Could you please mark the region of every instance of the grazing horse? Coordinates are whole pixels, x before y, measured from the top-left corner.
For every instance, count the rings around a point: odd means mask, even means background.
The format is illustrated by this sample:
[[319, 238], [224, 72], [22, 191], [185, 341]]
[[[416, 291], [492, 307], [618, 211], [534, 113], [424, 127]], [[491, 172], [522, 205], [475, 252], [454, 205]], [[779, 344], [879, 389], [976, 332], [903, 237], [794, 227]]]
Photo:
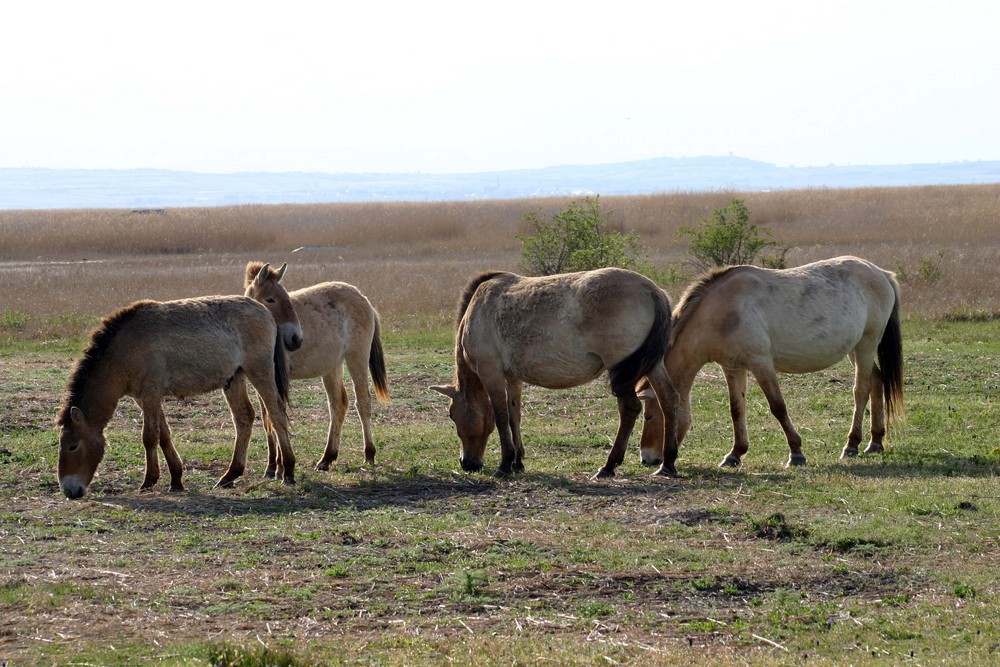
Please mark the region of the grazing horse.
[[[371, 424], [371, 399], [368, 387], [369, 369], [376, 396], [384, 402], [390, 398], [380, 331], [379, 316], [366, 297], [354, 286], [340, 282], [322, 283], [288, 293], [281, 284], [284, 268], [276, 271], [259, 262], [249, 262], [245, 275], [246, 295], [262, 303], [280, 319], [279, 305], [287, 298], [298, 315], [303, 334], [302, 346], [290, 354], [290, 379], [322, 377], [328, 400], [330, 423], [325, 451], [316, 465], [316, 470], [327, 470], [338, 455], [341, 433], [349, 403], [344, 378], [344, 362], [350, 372], [355, 391], [356, 407], [362, 425], [366, 463], [374, 463], [376, 453]], [[273, 434], [268, 432], [268, 474], [274, 474], [276, 450]]]
[[[862, 422], [869, 395], [871, 399], [871, 440], [864, 453], [882, 452], [886, 427], [886, 412], [890, 418], [903, 414], [903, 366], [899, 306], [899, 286], [893, 274], [859, 258], [845, 256], [784, 270], [773, 270], [744, 265], [721, 268], [704, 275], [687, 289], [674, 312], [671, 341], [665, 364], [680, 397], [676, 428], [668, 428], [668, 437], [675, 433], [679, 445], [691, 424], [690, 392], [697, 372], [711, 361], [722, 366], [727, 383], [734, 431], [734, 445], [719, 466], [738, 466], [748, 450], [745, 397], [748, 371], [753, 374], [765, 395], [771, 411], [782, 427], [790, 449], [788, 465], [805, 465], [800, 436], [789, 418], [776, 373], [808, 373], [822, 370], [848, 356], [855, 368], [853, 422], [841, 457], [857, 456], [862, 436]], [[653, 466], [663, 460], [660, 450], [664, 429], [664, 415], [641, 382], [638, 391], [645, 404], [645, 417], [640, 446], [642, 462]]]
[[521, 395], [523, 382], [549, 388], [567, 388], [587, 383], [608, 369], [612, 391], [617, 398], [620, 421], [615, 443], [597, 477], [613, 476], [615, 468], [623, 461], [628, 439], [642, 406], [635, 393], [635, 383], [645, 375], [668, 415], [675, 412], [676, 394], [662, 364], [670, 332], [670, 305], [665, 293], [647, 278], [627, 270], [612, 268], [542, 277], [525, 277], [503, 272], [486, 273], [474, 278], [466, 287], [459, 304], [455, 348], [455, 378], [452, 384], [430, 388], [451, 398], [450, 414], [462, 444], [461, 464], [464, 471], [480, 471], [488, 438], [496, 425], [501, 443], [501, 460], [495, 475], [504, 476], [523, 469], [524, 452], [520, 427]]
[[58, 479], [67, 498], [81, 498], [92, 480], [106, 449], [105, 429], [123, 395], [133, 398], [143, 413], [142, 440], [146, 457], [145, 476], [141, 489], [152, 488], [161, 476], [156, 448], [161, 447], [171, 476], [170, 491], [182, 491], [182, 462], [173, 445], [161, 403], [165, 396], [186, 397], [222, 388], [231, 411], [236, 431], [232, 462], [216, 486], [228, 486], [244, 472], [254, 413], [246, 388], [247, 379], [255, 387], [268, 410], [282, 450], [285, 483], [294, 483], [294, 456], [289, 441], [285, 404], [288, 389], [287, 362], [283, 345], [277, 339], [278, 329], [270, 312], [254, 300], [240, 296], [217, 296], [166, 302], [138, 301], [103, 319], [91, 334], [88, 346], [72, 372], [57, 420], [60, 431]]

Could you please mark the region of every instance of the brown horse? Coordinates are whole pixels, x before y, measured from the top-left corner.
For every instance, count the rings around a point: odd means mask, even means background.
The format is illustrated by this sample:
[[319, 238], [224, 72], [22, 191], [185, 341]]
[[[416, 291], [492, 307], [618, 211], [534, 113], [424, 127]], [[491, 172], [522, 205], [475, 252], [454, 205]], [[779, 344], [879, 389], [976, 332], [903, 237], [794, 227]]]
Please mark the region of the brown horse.
[[[855, 368], [853, 422], [841, 457], [857, 456], [862, 436], [862, 422], [869, 395], [871, 399], [871, 440], [864, 453], [882, 452], [887, 419], [903, 412], [903, 366], [899, 306], [899, 286], [893, 274], [859, 258], [845, 256], [784, 270], [772, 270], [749, 266], [732, 266], [707, 273], [686, 290], [674, 312], [671, 342], [666, 359], [666, 368], [680, 396], [677, 425], [668, 429], [681, 443], [691, 424], [690, 392], [697, 372], [710, 361], [721, 365], [727, 380], [735, 443], [720, 465], [737, 467], [748, 450], [745, 398], [748, 371], [752, 373], [766, 396], [771, 411], [783, 428], [790, 451], [788, 465], [805, 465], [806, 458], [801, 451], [801, 437], [792, 424], [778, 384], [777, 373], [807, 373], [822, 370], [848, 356]], [[664, 415], [641, 382], [638, 393], [645, 403], [645, 417], [640, 446], [642, 462], [654, 466], [664, 458], [660, 451], [664, 430]]]
[[232, 461], [217, 486], [228, 486], [244, 472], [254, 413], [246, 388], [247, 379], [257, 390], [268, 410], [282, 450], [285, 483], [294, 483], [294, 456], [289, 441], [285, 404], [288, 389], [287, 362], [283, 345], [277, 340], [278, 330], [271, 313], [257, 302], [243, 296], [221, 296], [163, 302], [138, 301], [109, 316], [91, 333], [89, 345], [73, 370], [57, 420], [61, 432], [57, 475], [64, 494], [71, 499], [84, 495], [106, 450], [104, 431], [123, 395], [132, 397], [143, 412], [142, 440], [146, 457], [145, 477], [141, 489], [153, 488], [161, 475], [156, 448], [161, 447], [171, 476], [170, 491], [182, 491], [182, 462], [174, 447], [161, 403], [165, 396], [186, 397], [222, 388], [232, 413], [236, 434]]
[[[371, 399], [368, 387], [370, 370], [376, 396], [384, 402], [390, 399], [378, 314], [364, 295], [354, 286], [340, 282], [322, 283], [288, 293], [281, 283], [284, 267], [276, 272], [260, 262], [249, 262], [245, 275], [246, 295], [264, 304], [278, 319], [282, 317], [279, 307], [286, 298], [298, 314], [303, 333], [302, 346], [290, 354], [290, 378], [295, 379], [322, 377], [328, 400], [330, 423], [325, 451], [316, 465], [317, 470], [327, 470], [338, 456], [341, 433], [349, 403], [344, 378], [344, 363], [350, 372], [356, 399], [356, 408], [362, 424], [366, 462], [374, 464], [376, 452], [371, 425]], [[275, 471], [277, 450], [273, 435], [268, 431], [269, 454], [268, 475]]]
[[500, 272], [483, 273], [468, 284], [459, 303], [455, 349], [455, 382], [430, 388], [451, 398], [450, 414], [462, 444], [461, 466], [465, 471], [480, 471], [487, 440], [496, 425], [499, 432], [502, 456], [496, 474], [503, 477], [523, 468], [524, 452], [520, 429], [521, 391], [524, 382], [548, 388], [568, 388], [589, 382], [608, 369], [612, 391], [617, 397], [620, 421], [614, 445], [598, 476], [611, 476], [624, 457], [626, 445], [641, 408], [634, 384], [645, 375], [668, 414], [675, 413], [676, 395], [662, 363], [670, 332], [670, 305], [666, 296], [653, 282], [636, 273], [621, 269], [603, 269], [543, 277], [526, 277]]

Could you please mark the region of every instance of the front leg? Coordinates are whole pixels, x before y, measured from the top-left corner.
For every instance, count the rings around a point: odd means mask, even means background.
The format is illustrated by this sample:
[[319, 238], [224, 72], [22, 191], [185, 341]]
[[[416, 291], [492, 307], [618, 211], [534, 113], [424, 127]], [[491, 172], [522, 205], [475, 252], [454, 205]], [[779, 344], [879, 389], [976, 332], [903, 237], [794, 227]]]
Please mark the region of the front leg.
[[638, 416], [642, 410], [642, 403], [635, 394], [617, 397], [619, 416], [619, 425], [613, 445], [605, 464], [596, 474], [594, 478], [614, 477], [616, 467], [623, 462], [628, 442]]
[[514, 379], [507, 382], [510, 410], [511, 433], [515, 456], [512, 468], [515, 472], [520, 472], [524, 470], [524, 448], [521, 430], [521, 422], [522, 396], [523, 384], [518, 380]]
[[719, 467], [739, 467], [742, 461], [742, 457], [747, 453], [749, 445], [746, 410], [747, 369], [723, 369], [727, 385], [734, 438], [732, 449], [724, 458]]
[[162, 406], [158, 398], [148, 398], [139, 403], [143, 413], [142, 441], [145, 453], [145, 475], [140, 490], [148, 490], [155, 486], [160, 476], [160, 469], [157, 451], [160, 441], [160, 426], [164, 419], [162, 411]]

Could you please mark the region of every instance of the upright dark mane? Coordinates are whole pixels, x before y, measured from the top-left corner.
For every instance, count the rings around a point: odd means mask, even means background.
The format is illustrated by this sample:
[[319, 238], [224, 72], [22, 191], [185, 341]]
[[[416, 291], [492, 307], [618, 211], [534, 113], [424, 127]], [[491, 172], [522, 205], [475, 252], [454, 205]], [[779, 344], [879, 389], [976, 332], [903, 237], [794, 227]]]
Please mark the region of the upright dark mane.
[[701, 299], [711, 288], [716, 283], [731, 272], [743, 268], [739, 266], [728, 266], [710, 270], [702, 275], [691, 285], [685, 291], [679, 300], [672, 318], [672, 327], [670, 340], [671, 346], [682, 332], [696, 311]]
[[56, 423], [58, 427], [68, 425], [70, 408], [75, 405], [79, 405], [81, 395], [90, 376], [95, 373], [103, 360], [105, 353], [121, 329], [129, 323], [138, 313], [156, 302], [147, 300], [133, 303], [102, 319], [101, 323], [91, 332], [89, 343], [82, 356], [75, 365], [68, 381], [63, 403], [57, 415]]
[[[254, 280], [265, 265], [265, 262], [253, 261], [248, 263], [245, 273], [245, 279], [244, 288], [248, 287]], [[275, 274], [276, 270], [272, 267], [269, 267], [269, 274]]]
[[460, 323], [466, 312], [473, 296], [478, 288], [481, 284], [498, 276], [506, 274], [506, 272], [500, 271], [489, 271], [481, 274], [475, 277], [467, 284], [459, 301], [456, 318], [456, 325]]

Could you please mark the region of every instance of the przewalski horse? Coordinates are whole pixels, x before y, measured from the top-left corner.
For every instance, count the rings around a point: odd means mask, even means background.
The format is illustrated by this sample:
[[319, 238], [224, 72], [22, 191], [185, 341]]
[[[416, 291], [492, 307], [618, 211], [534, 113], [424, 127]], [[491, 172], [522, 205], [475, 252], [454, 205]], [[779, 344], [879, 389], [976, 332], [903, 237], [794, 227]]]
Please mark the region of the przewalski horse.
[[[697, 373], [704, 365], [714, 362], [722, 366], [727, 383], [734, 431], [734, 446], [719, 465], [738, 466], [749, 448], [745, 399], [748, 371], [753, 374], [765, 395], [771, 411], [783, 428], [790, 450], [788, 465], [805, 465], [800, 436], [790, 420], [778, 383], [777, 373], [807, 373], [823, 370], [848, 356], [855, 368], [853, 421], [841, 457], [857, 456], [862, 436], [862, 422], [869, 395], [871, 399], [871, 440], [864, 453], [882, 452], [888, 414], [889, 418], [903, 414], [903, 371], [899, 287], [893, 274], [859, 258], [845, 256], [784, 270], [772, 270], [750, 266], [732, 266], [707, 273], [688, 288], [674, 312], [671, 342], [666, 359], [667, 370], [680, 396], [676, 428], [667, 428], [668, 437], [675, 432], [679, 445], [691, 424], [690, 392]], [[664, 458], [660, 451], [665, 418], [648, 390], [640, 383], [640, 395], [645, 401], [645, 418], [639, 450], [644, 463], [655, 465]]]
[[142, 440], [146, 457], [145, 476], [141, 489], [151, 489], [161, 476], [156, 446], [161, 447], [171, 476], [170, 491], [182, 491], [182, 462], [173, 445], [161, 402], [166, 396], [187, 397], [222, 388], [230, 408], [236, 430], [233, 458], [217, 486], [228, 486], [244, 472], [254, 413], [246, 388], [247, 379], [254, 386], [268, 410], [282, 450], [287, 484], [294, 482], [294, 456], [289, 441], [285, 404], [288, 387], [288, 372], [284, 346], [277, 340], [278, 329], [270, 312], [254, 300], [240, 296], [217, 296], [166, 302], [138, 301], [103, 319], [91, 334], [89, 344], [72, 372], [57, 420], [60, 431], [58, 478], [65, 496], [76, 499], [85, 493], [106, 450], [104, 432], [122, 396], [132, 397], [143, 412]]
[[502, 456], [496, 474], [501, 477], [523, 469], [524, 451], [520, 426], [522, 386], [525, 382], [547, 388], [567, 388], [587, 383], [608, 369], [612, 391], [617, 398], [620, 422], [613, 448], [597, 476], [611, 476], [623, 460], [628, 440], [641, 409], [634, 384], [645, 375], [669, 415], [675, 411], [676, 394], [665, 371], [663, 360], [670, 332], [670, 304], [665, 294], [650, 280], [634, 272], [612, 268], [543, 277], [525, 277], [503, 272], [488, 272], [473, 279], [465, 289], [459, 304], [455, 345], [455, 377], [453, 383], [430, 388], [451, 398], [450, 414], [462, 444], [461, 465], [465, 471], [481, 471], [486, 443], [495, 425], [499, 432]]
[[[317, 470], [327, 470], [338, 456], [341, 433], [349, 403], [344, 378], [344, 366], [346, 362], [355, 389], [356, 407], [362, 425], [366, 463], [374, 463], [376, 454], [371, 423], [371, 399], [368, 388], [369, 371], [376, 396], [384, 402], [390, 399], [378, 314], [364, 295], [353, 285], [340, 282], [326, 282], [287, 293], [281, 282], [285, 268], [275, 271], [260, 262], [250, 262], [246, 268], [245, 277], [246, 295], [262, 303], [274, 312], [284, 294], [298, 314], [303, 336], [301, 347], [290, 354], [290, 378], [295, 379], [322, 377], [328, 400], [330, 421], [325, 451], [316, 465]], [[269, 452], [268, 474], [272, 474], [276, 465], [273, 435], [268, 435]]]

